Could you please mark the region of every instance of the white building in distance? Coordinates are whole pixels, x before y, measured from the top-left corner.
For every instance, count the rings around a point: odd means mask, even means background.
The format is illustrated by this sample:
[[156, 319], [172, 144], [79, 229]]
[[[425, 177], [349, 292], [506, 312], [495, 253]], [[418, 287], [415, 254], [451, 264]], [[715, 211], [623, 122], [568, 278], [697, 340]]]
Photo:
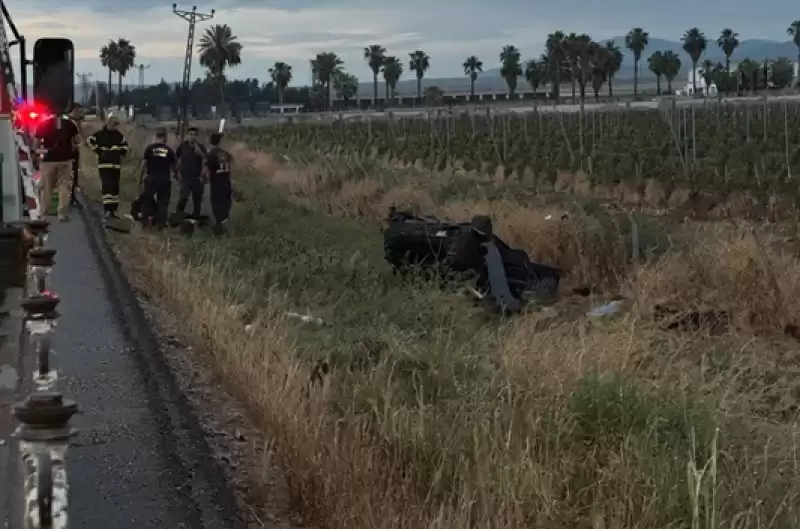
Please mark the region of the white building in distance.
[[[690, 96], [694, 96], [694, 74], [696, 74], [696, 85], [698, 93], [707, 96], [714, 96], [718, 94], [717, 85], [713, 82], [707, 85], [703, 74], [705, 69], [698, 67], [693, 71], [690, 69], [687, 73], [687, 83], [683, 90], [677, 90], [678, 95], [684, 94]], [[734, 71], [735, 65], [731, 63], [731, 71]]]

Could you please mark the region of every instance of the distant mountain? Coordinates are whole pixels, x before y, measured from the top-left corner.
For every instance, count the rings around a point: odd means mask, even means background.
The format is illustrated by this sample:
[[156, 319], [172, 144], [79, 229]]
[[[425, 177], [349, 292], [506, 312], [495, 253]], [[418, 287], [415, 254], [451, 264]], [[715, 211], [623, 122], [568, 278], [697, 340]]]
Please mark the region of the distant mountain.
[[[798, 50], [792, 41], [783, 42], [761, 39], [748, 39], [741, 41], [731, 58], [732, 64], [747, 58], [760, 61], [785, 57], [797, 62]], [[640, 68], [640, 79], [649, 83], [656, 79], [647, 67], [647, 58], [656, 51], [672, 51], [680, 56], [682, 63], [682, 75], [691, 70], [691, 59], [683, 50], [681, 42], [650, 37], [648, 46], [642, 54]], [[423, 88], [434, 85], [443, 89], [445, 93], [467, 93], [470, 89], [469, 78], [465, 77], [435, 78], [423, 78]], [[499, 68], [484, 70], [476, 82], [476, 92], [503, 92], [507, 90], [505, 82], [501, 77]], [[632, 82], [634, 75], [634, 60], [632, 52], [626, 48], [624, 35], [611, 39], [623, 52], [623, 65], [616, 77], [617, 84], [627, 84]], [[707, 49], [700, 61], [707, 59], [725, 64], [725, 57], [716, 42], [716, 37], [707, 36], [709, 40]], [[409, 79], [398, 82], [396, 93], [401, 96], [410, 96], [416, 93], [416, 80]], [[373, 92], [372, 82], [361, 82], [359, 86], [359, 97], [370, 97]], [[385, 91], [383, 83], [379, 81], [379, 97], [384, 97]], [[521, 89], [527, 86], [523, 78], [518, 82]]]

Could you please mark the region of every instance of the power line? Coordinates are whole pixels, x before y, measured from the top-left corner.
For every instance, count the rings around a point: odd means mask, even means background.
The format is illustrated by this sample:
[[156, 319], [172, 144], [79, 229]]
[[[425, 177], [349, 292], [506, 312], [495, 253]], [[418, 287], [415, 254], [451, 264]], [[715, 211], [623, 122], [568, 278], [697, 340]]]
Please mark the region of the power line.
[[182, 102], [178, 126], [178, 136], [183, 139], [188, 123], [189, 84], [190, 80], [195, 28], [196, 23], [211, 20], [214, 16], [215, 10], [211, 10], [210, 14], [200, 13], [197, 12], [197, 7], [193, 6], [191, 11], [177, 10], [177, 4], [173, 2], [173, 13], [178, 16], [189, 22], [182, 86]]
[[80, 80], [82, 95], [82, 99], [81, 101], [84, 106], [87, 105], [90, 95], [90, 83], [89, 79], [94, 76], [92, 73], [77, 73], [76, 75]]
[[144, 70], [148, 69], [152, 66], [149, 64], [145, 65], [143, 64], [134, 65], [136, 69], [137, 67], [139, 71], [138, 84], [138, 88], [142, 89], [143, 87], [144, 89]]

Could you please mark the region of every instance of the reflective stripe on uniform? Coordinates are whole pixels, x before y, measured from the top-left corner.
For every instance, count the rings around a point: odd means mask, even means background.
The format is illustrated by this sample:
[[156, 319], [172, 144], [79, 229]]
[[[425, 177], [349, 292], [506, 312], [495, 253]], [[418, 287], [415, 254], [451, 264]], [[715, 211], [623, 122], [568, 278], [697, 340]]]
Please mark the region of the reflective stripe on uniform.
[[100, 169], [121, 169], [122, 166], [119, 164], [98, 164], [97, 168]]
[[119, 203], [119, 199], [117, 195], [106, 194], [102, 195], [101, 200], [104, 205], [107, 204], [117, 204]]
[[97, 148], [98, 150], [107, 151], [123, 150], [127, 150], [130, 148], [126, 145], [116, 145], [114, 146], [107, 147], [105, 146], [101, 146]]

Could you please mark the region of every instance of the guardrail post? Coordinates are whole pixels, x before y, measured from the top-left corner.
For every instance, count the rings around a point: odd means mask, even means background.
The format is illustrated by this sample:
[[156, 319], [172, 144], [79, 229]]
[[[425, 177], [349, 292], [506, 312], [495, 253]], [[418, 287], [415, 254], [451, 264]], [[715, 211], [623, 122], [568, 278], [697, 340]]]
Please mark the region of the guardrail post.
[[41, 219], [42, 220], [33, 220], [27, 223], [27, 227], [34, 237], [34, 242], [33, 247], [40, 248], [46, 244], [49, 231], [49, 221]]
[[77, 411], [77, 404], [73, 401], [66, 400], [58, 393], [38, 393], [28, 397], [25, 402], [13, 405], [13, 414], [21, 424], [13, 435], [19, 440], [24, 472], [25, 529], [54, 529], [67, 527], [68, 488], [66, 470], [66, 457], [70, 438], [77, 434], [77, 430], [69, 426], [70, 419]]
[[1, 284], [6, 287], [23, 287], [25, 284], [25, 271], [26, 265], [24, 235], [22, 228], [15, 226], [0, 226], [0, 267], [0, 278], [2, 278]]
[[35, 381], [38, 389], [49, 390], [53, 388], [57, 377], [56, 371], [51, 368], [51, 340], [56, 323], [59, 314], [56, 309], [60, 300], [56, 297], [51, 295], [35, 295], [24, 299], [21, 304], [25, 312], [25, 326], [28, 336], [26, 341], [36, 354], [38, 366]]
[[54, 258], [56, 251], [55, 249], [45, 248], [32, 248], [28, 253], [28, 285], [27, 292], [33, 294], [44, 294], [49, 291], [52, 268], [55, 263]]

